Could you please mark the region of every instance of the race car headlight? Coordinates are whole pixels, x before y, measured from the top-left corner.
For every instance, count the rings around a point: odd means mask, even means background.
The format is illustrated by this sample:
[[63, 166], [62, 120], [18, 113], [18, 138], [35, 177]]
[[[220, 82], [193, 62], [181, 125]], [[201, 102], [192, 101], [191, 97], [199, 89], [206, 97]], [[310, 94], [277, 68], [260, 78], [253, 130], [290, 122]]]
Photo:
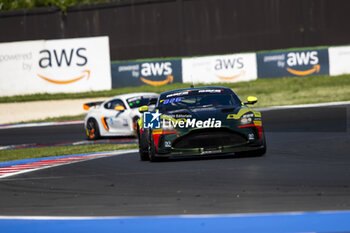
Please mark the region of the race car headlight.
[[252, 122], [254, 117], [254, 114], [252, 113], [246, 113], [248, 114], [244, 114], [241, 118], [241, 123], [244, 124], [248, 124]]

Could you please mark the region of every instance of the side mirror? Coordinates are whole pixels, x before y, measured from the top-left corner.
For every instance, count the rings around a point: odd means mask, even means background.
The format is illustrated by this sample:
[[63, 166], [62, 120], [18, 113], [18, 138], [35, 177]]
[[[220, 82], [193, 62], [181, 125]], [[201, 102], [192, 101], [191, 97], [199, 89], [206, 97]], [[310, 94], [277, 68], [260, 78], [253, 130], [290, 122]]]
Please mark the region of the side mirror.
[[114, 110], [119, 111], [124, 111], [125, 109], [125, 107], [121, 105], [114, 107]]
[[139, 109], [139, 112], [142, 113], [148, 111], [148, 106], [147, 105], [143, 105], [145, 106], [141, 106]]
[[248, 96], [247, 98], [247, 102], [243, 104], [249, 104], [253, 105], [253, 104], [257, 103], [258, 99], [257, 97], [252, 96]]

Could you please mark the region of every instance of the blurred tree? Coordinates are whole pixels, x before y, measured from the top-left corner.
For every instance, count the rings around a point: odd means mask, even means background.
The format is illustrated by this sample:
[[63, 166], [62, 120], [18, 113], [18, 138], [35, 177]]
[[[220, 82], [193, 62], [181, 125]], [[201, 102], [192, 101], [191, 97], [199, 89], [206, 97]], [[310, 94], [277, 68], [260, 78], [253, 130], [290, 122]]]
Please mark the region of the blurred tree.
[[0, 0], [0, 10], [2, 11], [17, 10], [34, 8], [41, 7], [49, 7], [54, 6], [59, 7], [62, 11], [66, 11], [67, 8], [73, 6], [83, 4], [90, 4], [94, 3], [109, 2], [114, 0]]

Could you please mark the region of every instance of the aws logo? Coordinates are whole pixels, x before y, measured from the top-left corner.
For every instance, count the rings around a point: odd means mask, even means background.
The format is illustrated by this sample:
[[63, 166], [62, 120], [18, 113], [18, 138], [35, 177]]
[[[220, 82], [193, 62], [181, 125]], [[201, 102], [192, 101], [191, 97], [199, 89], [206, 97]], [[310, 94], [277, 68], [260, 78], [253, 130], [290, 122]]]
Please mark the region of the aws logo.
[[[86, 48], [82, 48], [74, 49], [75, 48], [68, 50], [64, 49], [58, 50], [55, 49], [51, 51], [49, 50], [41, 50], [39, 53], [40, 58], [39, 61], [39, 65], [42, 69], [53, 68], [69, 67], [73, 66], [82, 67], [88, 63], [88, 59], [86, 55]], [[45, 76], [41, 74], [37, 74], [38, 77], [48, 82], [55, 84], [70, 84], [78, 81], [85, 78], [89, 80], [90, 74], [90, 70], [84, 68], [81, 75], [77, 77], [72, 77], [65, 80], [58, 80], [54, 78]]]
[[[244, 68], [243, 57], [239, 57], [237, 58], [217, 59], [215, 60], [215, 64], [214, 69], [217, 71], [223, 71], [226, 73], [230, 72], [231, 73], [233, 69], [242, 69]], [[233, 75], [216, 75], [219, 79], [227, 81], [236, 79], [240, 77], [245, 75], [245, 70], [241, 70], [240, 72]]]
[[[155, 62], [157, 63], [143, 63], [141, 66], [141, 81], [149, 85], [156, 86], [160, 86], [165, 85], [169, 83], [172, 83], [174, 79], [172, 73], [173, 71], [171, 66], [171, 62], [159, 62], [161, 63]], [[155, 76], [165, 76], [165, 79], [160, 81], [153, 81], [146, 78], [153, 77]]]
[[[299, 76], [305, 76], [320, 72], [320, 70], [321, 66], [317, 63], [319, 63], [318, 52], [316, 51], [310, 51], [306, 52], [296, 52], [288, 53], [287, 56], [287, 65], [290, 66], [285, 69], [290, 73]], [[313, 65], [311, 69], [303, 70], [299, 70], [291, 68], [291, 67], [300, 66], [310, 66], [308, 65]]]

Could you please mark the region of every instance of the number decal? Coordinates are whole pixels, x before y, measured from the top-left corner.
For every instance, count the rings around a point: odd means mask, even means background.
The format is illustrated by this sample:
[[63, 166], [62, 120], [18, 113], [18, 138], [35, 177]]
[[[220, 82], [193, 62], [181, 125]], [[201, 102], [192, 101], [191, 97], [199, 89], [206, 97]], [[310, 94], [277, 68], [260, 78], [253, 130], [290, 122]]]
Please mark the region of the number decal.
[[165, 141], [165, 147], [171, 147], [171, 142], [169, 141]]
[[170, 103], [171, 104], [175, 102], [176, 103], [181, 101], [181, 97], [177, 97], [177, 98], [166, 99], [159, 101], [161, 102], [165, 105]]

